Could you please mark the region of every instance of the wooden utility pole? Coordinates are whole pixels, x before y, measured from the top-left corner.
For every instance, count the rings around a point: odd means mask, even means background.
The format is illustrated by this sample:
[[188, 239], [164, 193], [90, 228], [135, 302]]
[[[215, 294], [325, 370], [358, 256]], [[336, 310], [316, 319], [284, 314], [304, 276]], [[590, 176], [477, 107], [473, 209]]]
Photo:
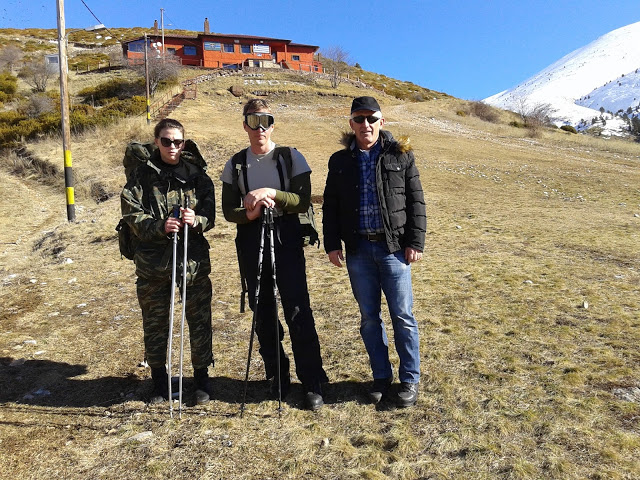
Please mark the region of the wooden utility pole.
[[146, 104], [147, 122], [148, 126], [151, 122], [150, 111], [150, 102], [149, 79], [148, 56], [148, 44], [147, 35], [145, 32], [144, 37], [144, 51], [145, 73], [146, 99]]
[[64, 7], [64, 0], [57, 0], [57, 16], [60, 78], [61, 123], [63, 147], [65, 188], [66, 192], [67, 217], [69, 222], [75, 222], [75, 216], [74, 185], [73, 179], [72, 162], [72, 157], [70, 147], [70, 127], [69, 106], [68, 83], [67, 79], [68, 69], [65, 28]]

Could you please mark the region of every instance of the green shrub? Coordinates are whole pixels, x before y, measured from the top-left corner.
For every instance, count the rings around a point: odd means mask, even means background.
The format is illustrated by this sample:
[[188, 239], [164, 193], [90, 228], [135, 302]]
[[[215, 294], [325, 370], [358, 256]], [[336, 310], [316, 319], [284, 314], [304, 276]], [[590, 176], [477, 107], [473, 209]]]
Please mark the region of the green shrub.
[[81, 113], [85, 115], [90, 115], [94, 113], [95, 112], [95, 108], [90, 105], [84, 104], [78, 104], [72, 106], [70, 112], [74, 112]]
[[11, 111], [0, 112], [0, 125], [6, 126], [10, 126], [15, 125], [22, 120], [27, 119], [25, 115], [19, 112], [14, 110], [9, 110]]
[[571, 133], [576, 134], [578, 133], [576, 129], [573, 126], [569, 125], [563, 125], [559, 128], [562, 130]]
[[142, 114], [146, 109], [146, 97], [140, 96], [133, 96], [133, 97], [122, 100], [112, 102], [102, 108], [101, 111], [118, 113], [127, 116], [132, 116]]
[[6, 94], [10, 98], [17, 93], [17, 86], [18, 80], [15, 76], [8, 72], [0, 73], [0, 93]]
[[[60, 130], [60, 111], [44, 111], [39, 115], [29, 119], [26, 114], [27, 109], [23, 111], [14, 111], [0, 112], [0, 147], [14, 147], [22, 141], [33, 139], [37, 136], [51, 134]], [[128, 116], [141, 115], [146, 109], [146, 98], [141, 96], [135, 96], [123, 100], [111, 99], [108, 104], [100, 108], [95, 108], [90, 105], [82, 104], [75, 105], [70, 108], [69, 121], [71, 131], [76, 134], [97, 126], [105, 126]]]
[[467, 113], [466, 112], [461, 110], [457, 110], [456, 113], [457, 116], [466, 117], [467, 115]]
[[108, 65], [110, 59], [108, 55], [103, 53], [82, 53], [69, 59], [69, 70], [77, 70], [81, 71], [86, 70], [89, 68], [96, 68], [100, 65]]
[[112, 99], [126, 99], [136, 95], [143, 95], [145, 91], [144, 79], [131, 80], [119, 79], [113, 79], [94, 87], [88, 87], [80, 91], [79, 95], [85, 98], [85, 103], [93, 102], [100, 104], [108, 103]]

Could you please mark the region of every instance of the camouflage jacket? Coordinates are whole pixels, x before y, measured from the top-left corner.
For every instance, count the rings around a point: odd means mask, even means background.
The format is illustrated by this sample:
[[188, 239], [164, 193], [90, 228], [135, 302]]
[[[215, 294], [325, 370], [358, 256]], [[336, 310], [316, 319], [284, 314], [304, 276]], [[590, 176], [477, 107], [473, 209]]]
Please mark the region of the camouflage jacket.
[[[173, 235], [167, 235], [164, 231], [164, 225], [172, 210], [173, 205], [185, 206], [185, 199], [189, 197], [190, 207], [197, 215], [196, 227], [189, 229], [188, 240], [188, 285], [199, 275], [206, 275], [210, 273], [209, 245], [203, 234], [214, 226], [215, 218], [215, 197], [213, 183], [202, 167], [182, 160], [179, 168], [172, 167], [164, 163], [156, 149], [147, 163], [142, 163], [131, 172], [121, 194], [121, 203], [122, 217], [129, 225], [133, 233], [139, 240], [134, 259], [137, 276], [150, 279], [171, 276]], [[179, 233], [177, 266], [182, 272], [183, 242]]]

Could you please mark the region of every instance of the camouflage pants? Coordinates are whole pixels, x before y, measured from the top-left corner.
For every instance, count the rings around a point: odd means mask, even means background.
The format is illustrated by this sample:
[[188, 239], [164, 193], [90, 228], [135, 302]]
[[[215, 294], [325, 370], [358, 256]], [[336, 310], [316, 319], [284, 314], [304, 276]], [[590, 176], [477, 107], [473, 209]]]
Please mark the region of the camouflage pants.
[[[171, 294], [172, 292], [170, 279], [148, 279], [137, 277], [137, 293], [140, 306], [142, 310], [145, 349], [148, 364], [152, 368], [162, 367], [166, 364]], [[192, 284], [187, 286], [186, 319], [188, 323], [191, 352], [191, 361], [194, 369], [206, 368], [213, 363], [211, 311], [212, 287], [209, 277], [205, 275], [198, 279]], [[174, 316], [177, 320], [173, 332], [179, 332], [179, 320], [181, 316], [181, 305], [176, 301]]]

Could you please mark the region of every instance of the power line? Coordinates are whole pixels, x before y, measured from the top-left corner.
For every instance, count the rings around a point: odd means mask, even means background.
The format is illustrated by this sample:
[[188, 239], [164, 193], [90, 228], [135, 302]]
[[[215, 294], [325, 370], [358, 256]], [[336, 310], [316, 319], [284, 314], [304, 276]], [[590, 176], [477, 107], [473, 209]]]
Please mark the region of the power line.
[[[104, 25], [103, 23], [94, 13], [85, 2], [84, 0], [80, 0], [82, 3], [100, 25]], [[104, 29], [108, 31], [110, 35], [114, 38], [119, 42], [119, 41], [116, 36], [108, 27], [104, 26]]]

